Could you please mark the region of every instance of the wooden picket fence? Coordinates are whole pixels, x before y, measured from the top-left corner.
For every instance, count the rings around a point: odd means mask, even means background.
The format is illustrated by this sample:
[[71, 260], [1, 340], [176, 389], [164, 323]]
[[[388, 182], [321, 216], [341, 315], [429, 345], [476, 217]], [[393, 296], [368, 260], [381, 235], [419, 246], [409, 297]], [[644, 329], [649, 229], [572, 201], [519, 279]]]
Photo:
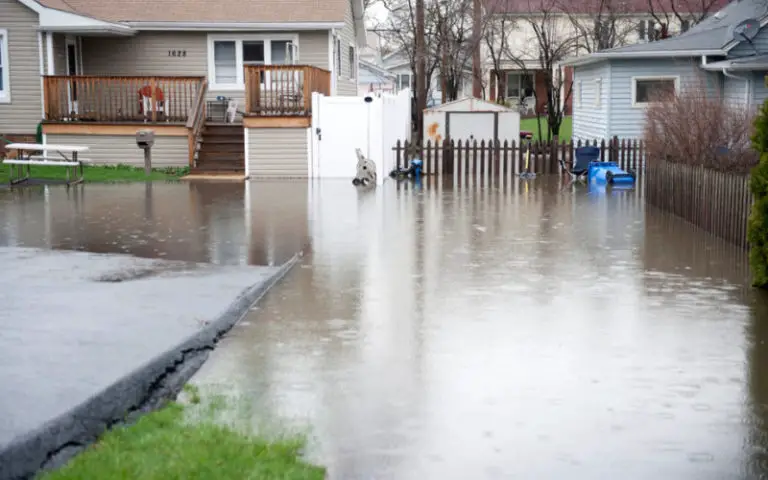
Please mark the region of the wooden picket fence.
[[420, 144], [398, 141], [394, 148], [398, 168], [406, 168], [411, 158], [417, 156], [423, 160], [423, 175], [454, 175], [459, 177], [483, 175], [500, 176], [525, 172], [540, 174], [557, 174], [561, 172], [561, 159], [569, 166], [573, 164], [575, 149], [582, 146], [600, 146], [600, 161], [616, 161], [622, 169], [635, 171], [641, 176], [645, 158], [643, 141], [636, 139], [619, 139], [615, 137], [609, 141], [561, 142], [555, 140], [550, 142], [506, 141], [456, 141], [447, 139], [442, 142]]
[[717, 171], [699, 166], [694, 166], [653, 159], [646, 164], [645, 180], [646, 202], [649, 204], [678, 216], [700, 228], [743, 248], [748, 248], [747, 226], [753, 200], [749, 185], [749, 174], [736, 174]]

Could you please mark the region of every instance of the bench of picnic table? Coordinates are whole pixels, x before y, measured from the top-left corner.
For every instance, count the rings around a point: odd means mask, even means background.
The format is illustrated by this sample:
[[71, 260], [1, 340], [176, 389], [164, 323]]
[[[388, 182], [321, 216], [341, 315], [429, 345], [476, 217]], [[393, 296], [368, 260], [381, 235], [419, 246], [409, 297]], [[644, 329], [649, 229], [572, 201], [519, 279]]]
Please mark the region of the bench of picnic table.
[[[88, 160], [78, 158], [78, 153], [87, 151], [88, 147], [80, 146], [41, 144], [13, 143], [5, 146], [6, 150], [17, 151], [17, 158], [3, 159], [3, 164], [9, 165], [11, 169], [10, 184], [14, 185], [29, 180], [31, 176], [30, 165], [55, 166], [61, 166], [66, 168], [66, 178], [67, 184], [83, 182], [83, 164]], [[62, 159], [51, 159], [36, 152], [56, 152]], [[74, 181], [70, 183], [70, 168], [73, 178], [79, 171], [79, 175]], [[26, 168], [26, 176], [23, 176], [24, 165]]]

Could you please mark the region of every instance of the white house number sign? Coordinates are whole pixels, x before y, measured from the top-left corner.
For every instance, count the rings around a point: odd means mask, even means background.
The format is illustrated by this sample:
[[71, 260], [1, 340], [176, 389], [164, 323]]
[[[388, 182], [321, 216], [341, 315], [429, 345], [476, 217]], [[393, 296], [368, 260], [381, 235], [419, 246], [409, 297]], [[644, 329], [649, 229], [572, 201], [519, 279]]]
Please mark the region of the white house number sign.
[[186, 57], [187, 55], [187, 51], [185, 50], [168, 50], [168, 56], [171, 57]]

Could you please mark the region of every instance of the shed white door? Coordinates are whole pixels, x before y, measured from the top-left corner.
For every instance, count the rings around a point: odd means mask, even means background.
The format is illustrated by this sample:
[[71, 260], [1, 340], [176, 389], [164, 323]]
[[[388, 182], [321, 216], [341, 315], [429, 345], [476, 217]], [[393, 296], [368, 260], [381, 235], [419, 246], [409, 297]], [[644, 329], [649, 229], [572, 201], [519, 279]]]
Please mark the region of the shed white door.
[[449, 112], [445, 114], [448, 116], [447, 123], [448, 137], [453, 140], [472, 141], [477, 141], [477, 142], [493, 140], [495, 128], [495, 114], [492, 112]]

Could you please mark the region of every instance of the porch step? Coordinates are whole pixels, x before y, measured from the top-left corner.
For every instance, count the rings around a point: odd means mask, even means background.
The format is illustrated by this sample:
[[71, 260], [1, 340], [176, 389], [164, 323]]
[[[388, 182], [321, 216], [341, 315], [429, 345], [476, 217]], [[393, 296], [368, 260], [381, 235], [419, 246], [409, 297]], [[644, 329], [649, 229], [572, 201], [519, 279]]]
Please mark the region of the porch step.
[[244, 162], [245, 158], [244, 152], [211, 152], [207, 150], [201, 150], [198, 154], [198, 163], [229, 163]]
[[242, 139], [244, 138], [244, 129], [242, 125], [238, 126], [211, 125], [207, 125], [204, 127], [203, 134], [204, 136], [209, 135], [224, 135], [238, 137]]
[[207, 135], [203, 134], [202, 140], [204, 143], [211, 144], [237, 145], [244, 148], [244, 140], [242, 135], [238, 136], [224, 135]]
[[205, 124], [197, 157], [196, 168], [191, 171], [198, 173], [222, 174], [241, 173], [245, 171], [245, 151], [243, 125], [215, 125]]
[[211, 176], [227, 176], [244, 175], [244, 169], [235, 170], [235, 169], [226, 170], [224, 169], [214, 170], [196, 167], [190, 170], [190, 175]]
[[219, 154], [220, 153], [226, 154], [235, 153], [244, 154], [244, 145], [235, 143], [216, 143], [210, 142], [203, 140], [201, 143], [201, 149], [206, 152]]

